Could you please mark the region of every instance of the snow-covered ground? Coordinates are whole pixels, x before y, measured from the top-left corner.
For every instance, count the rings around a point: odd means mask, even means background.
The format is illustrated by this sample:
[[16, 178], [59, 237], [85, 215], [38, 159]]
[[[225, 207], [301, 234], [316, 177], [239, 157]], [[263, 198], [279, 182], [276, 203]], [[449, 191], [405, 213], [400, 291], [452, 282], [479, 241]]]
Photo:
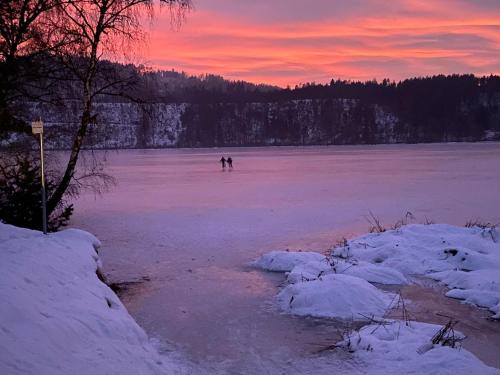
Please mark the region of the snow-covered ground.
[[[400, 374], [421, 374], [446, 375], [469, 374], [474, 373], [483, 375], [492, 374], [500, 374], [500, 370], [486, 366], [471, 353], [462, 348], [454, 348], [437, 344], [432, 344], [431, 340], [442, 327], [437, 325], [415, 322], [410, 322], [408, 325], [400, 321], [394, 321], [385, 325], [371, 324], [364, 327], [347, 335], [345, 340], [337, 345], [341, 348], [353, 353], [353, 358], [365, 364], [365, 369], [362, 373], [373, 375]], [[455, 332], [455, 337], [461, 337], [460, 332]]]
[[[419, 225], [414, 224], [379, 233], [374, 233], [344, 241], [333, 249], [327, 256], [312, 252], [273, 251], [259, 258], [254, 265], [265, 270], [286, 272], [288, 284], [278, 295], [278, 303], [283, 310], [292, 314], [353, 320], [382, 321], [387, 313], [400, 297], [384, 291], [371, 284], [407, 284], [409, 276], [426, 276], [445, 283], [450, 289], [446, 295], [469, 303], [488, 308], [496, 319], [500, 319], [500, 231], [494, 228], [467, 228], [441, 224]], [[464, 349], [459, 350], [439, 345], [431, 345], [432, 337], [440, 330], [440, 326], [414, 322], [395, 321], [390, 324], [366, 326], [358, 331], [348, 334], [341, 345], [354, 353], [355, 357], [366, 363], [372, 373], [428, 373], [453, 374], [479, 370], [483, 373], [500, 373], [497, 369], [487, 367], [473, 355]]]
[[47, 375], [88, 374], [170, 374], [187, 373], [187, 369], [166, 357], [159, 354], [146, 335], [129, 314], [113, 291], [97, 277], [96, 271], [101, 267], [97, 252], [100, 242], [92, 235], [83, 231], [71, 229], [49, 235], [0, 223], [0, 374], [10, 375], [21, 374]]

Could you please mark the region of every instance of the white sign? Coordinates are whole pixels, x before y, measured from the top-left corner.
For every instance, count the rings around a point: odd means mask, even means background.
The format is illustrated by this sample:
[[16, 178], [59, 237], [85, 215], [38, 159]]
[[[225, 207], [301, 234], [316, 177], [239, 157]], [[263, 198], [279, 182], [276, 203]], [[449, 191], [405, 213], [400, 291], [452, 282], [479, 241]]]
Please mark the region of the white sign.
[[43, 134], [43, 123], [40, 119], [39, 121], [35, 121], [31, 123], [32, 129], [32, 133], [35, 134]]

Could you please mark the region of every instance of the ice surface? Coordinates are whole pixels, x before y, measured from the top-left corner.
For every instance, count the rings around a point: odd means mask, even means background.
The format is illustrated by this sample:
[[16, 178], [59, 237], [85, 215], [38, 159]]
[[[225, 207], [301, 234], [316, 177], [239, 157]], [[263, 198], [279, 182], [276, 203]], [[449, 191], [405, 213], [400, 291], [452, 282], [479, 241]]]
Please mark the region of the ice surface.
[[[459, 225], [476, 218], [500, 223], [500, 174], [494, 173], [492, 161], [500, 159], [500, 143], [477, 144], [444, 144], [375, 146], [235, 148], [179, 150], [131, 150], [108, 153], [107, 171], [117, 179], [118, 186], [97, 199], [91, 194], [81, 196], [77, 202], [72, 225], [93, 232], [103, 243], [100, 253], [106, 274], [114, 281], [138, 280], [147, 275], [150, 280], [124, 294], [124, 302], [131, 314], [147, 332], [165, 342], [172, 342], [185, 354], [212, 370], [208, 372], [259, 374], [271, 373], [304, 374], [315, 368], [315, 374], [331, 374], [332, 368], [353, 370], [354, 363], [326, 356], [303, 365], [301, 360], [307, 358], [323, 344], [328, 345], [338, 340], [342, 326], [281, 313], [274, 302], [285, 278], [280, 274], [263, 272], [244, 266], [267, 252], [278, 249], [303, 249], [326, 250], [343, 237], [349, 238], [368, 232], [366, 217], [371, 209], [387, 227], [400, 219], [406, 211], [411, 211], [419, 222], [427, 219]], [[234, 171], [221, 172], [218, 161], [222, 155], [234, 158]], [[493, 322], [485, 322], [477, 332], [490, 328], [488, 333], [494, 332]], [[459, 301], [447, 298], [450, 310], [461, 305]], [[474, 353], [481, 357], [485, 351], [479, 345]], [[319, 360], [325, 360], [325, 367], [319, 368]]]
[[452, 289], [445, 294], [448, 296], [454, 298], [462, 299], [466, 302], [480, 306], [487, 307], [496, 314], [492, 317], [500, 320], [500, 269], [496, 268], [488, 268], [467, 272], [456, 270], [445, 271], [438, 273], [431, 274], [430, 277], [441, 281]]

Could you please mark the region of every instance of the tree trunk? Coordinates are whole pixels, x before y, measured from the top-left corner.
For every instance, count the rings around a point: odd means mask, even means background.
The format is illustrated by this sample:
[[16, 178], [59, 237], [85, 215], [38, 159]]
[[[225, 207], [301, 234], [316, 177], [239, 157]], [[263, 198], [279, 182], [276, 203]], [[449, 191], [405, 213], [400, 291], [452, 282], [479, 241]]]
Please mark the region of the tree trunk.
[[84, 105], [84, 109], [80, 126], [76, 135], [72, 146], [69, 160], [64, 174], [56, 189], [47, 201], [47, 214], [49, 217], [56, 208], [61, 201], [73, 178], [78, 160], [79, 155], [86, 132], [91, 119], [91, 111], [92, 101], [89, 94], [85, 95], [86, 99]]

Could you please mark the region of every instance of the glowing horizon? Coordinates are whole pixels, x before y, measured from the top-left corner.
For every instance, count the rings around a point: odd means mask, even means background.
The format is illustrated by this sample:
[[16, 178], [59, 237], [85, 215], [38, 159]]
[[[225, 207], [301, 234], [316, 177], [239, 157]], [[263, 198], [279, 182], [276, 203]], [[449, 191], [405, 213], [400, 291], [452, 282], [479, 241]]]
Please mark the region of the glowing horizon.
[[229, 79], [284, 86], [310, 82], [324, 83], [334, 79], [364, 80], [389, 78], [393, 80], [438, 74], [471, 73], [479, 75], [500, 74], [500, 4], [495, 0], [442, 0], [438, 3], [420, 0], [402, 0], [389, 3], [384, 0], [354, 0], [347, 3], [338, 1], [316, 0], [313, 5], [294, 0], [254, 1], [195, 0], [195, 10], [187, 16], [186, 21], [178, 31], [171, 30], [168, 14], [160, 14], [151, 29], [149, 46], [143, 57], [148, 66], [158, 69], [183, 71], [189, 74], [217, 74]]

